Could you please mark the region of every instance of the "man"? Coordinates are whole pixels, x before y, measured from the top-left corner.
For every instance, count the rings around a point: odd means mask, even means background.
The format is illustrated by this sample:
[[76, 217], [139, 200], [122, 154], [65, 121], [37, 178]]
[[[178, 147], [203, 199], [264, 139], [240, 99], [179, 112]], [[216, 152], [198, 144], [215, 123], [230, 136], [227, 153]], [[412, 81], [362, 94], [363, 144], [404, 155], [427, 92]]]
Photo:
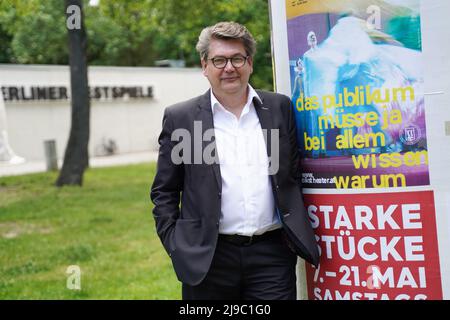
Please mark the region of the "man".
[[[231, 22], [222, 22], [202, 30], [197, 46], [201, 59], [203, 72], [212, 87], [203, 95], [167, 108], [163, 118], [163, 128], [159, 139], [160, 147], [157, 171], [151, 192], [157, 231], [166, 250], [171, 257], [178, 278], [182, 283], [182, 299], [296, 299], [295, 267], [298, 254], [314, 265], [318, 265], [318, 248], [303, 203], [298, 181], [299, 176], [296, 131], [290, 99], [282, 95], [254, 90], [248, 83], [253, 67], [256, 42], [244, 26]], [[190, 135], [181, 139], [184, 132]]]

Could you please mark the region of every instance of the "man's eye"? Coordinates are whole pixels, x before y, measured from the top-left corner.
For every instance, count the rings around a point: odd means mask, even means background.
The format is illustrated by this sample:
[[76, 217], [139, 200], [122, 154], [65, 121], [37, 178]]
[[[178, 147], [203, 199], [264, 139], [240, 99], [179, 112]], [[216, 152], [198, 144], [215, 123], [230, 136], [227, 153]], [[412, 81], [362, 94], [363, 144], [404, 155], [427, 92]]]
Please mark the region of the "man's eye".
[[232, 58], [232, 60], [233, 62], [238, 64], [243, 62], [244, 60], [244, 58], [242, 57], [236, 57]]
[[227, 61], [223, 58], [215, 58], [213, 62], [216, 64], [223, 64]]

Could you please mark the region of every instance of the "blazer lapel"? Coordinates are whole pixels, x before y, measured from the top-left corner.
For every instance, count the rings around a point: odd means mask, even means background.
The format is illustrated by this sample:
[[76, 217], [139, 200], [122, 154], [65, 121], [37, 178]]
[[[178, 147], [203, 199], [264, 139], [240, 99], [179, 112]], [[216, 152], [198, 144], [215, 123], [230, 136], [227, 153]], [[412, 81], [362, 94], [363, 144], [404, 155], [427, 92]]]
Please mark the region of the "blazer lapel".
[[265, 142], [266, 144], [267, 154], [270, 158], [271, 152], [271, 130], [274, 128], [272, 118], [272, 112], [270, 107], [264, 103], [264, 99], [259, 91], [258, 94], [262, 100], [262, 104], [257, 98], [252, 99], [261, 125], [261, 127], [263, 130]]
[[[262, 103], [254, 97], [253, 102], [262, 128], [268, 156], [271, 157], [271, 131], [274, 127], [272, 119], [271, 108], [264, 103], [264, 99], [261, 93], [257, 92], [261, 99]], [[201, 98], [199, 106], [199, 115], [195, 118], [202, 122], [202, 136], [206, 130], [210, 129], [214, 130], [213, 116], [212, 112], [210, 90], [208, 90]], [[222, 190], [222, 182], [219, 163], [216, 161], [211, 165], [219, 190]], [[211, 142], [216, 153], [215, 155], [218, 160], [217, 149], [215, 143], [215, 134], [211, 141], [204, 141], [202, 138], [202, 152]]]
[[[265, 140], [267, 152], [268, 157], [270, 162], [269, 166], [271, 168], [273, 164], [272, 162], [275, 155], [272, 154], [271, 145], [272, 147], [272, 137], [271, 133], [273, 129], [276, 129], [274, 125], [273, 118], [273, 112], [274, 112], [270, 106], [266, 104], [262, 94], [260, 91], [257, 92], [263, 102], [261, 103], [258, 99], [254, 98], [253, 102], [263, 131], [263, 135]], [[269, 175], [273, 186], [276, 187], [278, 186], [277, 177], [277, 171], [273, 173], [269, 169]]]
[[214, 133], [211, 141], [203, 141], [203, 134], [208, 130], [214, 130], [213, 117], [211, 105], [211, 98], [210, 94], [211, 90], [208, 90], [201, 98], [199, 106], [199, 113], [197, 119], [201, 121], [202, 127], [202, 162], [204, 161], [203, 156], [203, 152], [208, 145], [214, 150], [214, 155], [217, 160], [211, 165], [218, 187], [221, 192], [222, 188], [222, 182], [220, 170], [220, 166], [218, 162], [218, 157], [217, 150], [215, 142], [215, 135]]

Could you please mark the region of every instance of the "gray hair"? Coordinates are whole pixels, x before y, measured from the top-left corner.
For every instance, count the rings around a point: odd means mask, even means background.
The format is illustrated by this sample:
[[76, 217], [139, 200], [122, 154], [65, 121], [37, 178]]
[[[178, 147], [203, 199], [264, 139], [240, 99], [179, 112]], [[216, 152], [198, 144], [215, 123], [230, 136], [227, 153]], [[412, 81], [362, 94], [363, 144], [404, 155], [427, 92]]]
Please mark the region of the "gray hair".
[[199, 53], [202, 60], [207, 60], [209, 52], [209, 47], [211, 39], [230, 40], [236, 39], [242, 42], [246, 51], [247, 55], [253, 57], [256, 51], [256, 41], [246, 27], [238, 23], [234, 22], [220, 22], [214, 25], [204, 28], [199, 35], [199, 39], [196, 46], [196, 49]]

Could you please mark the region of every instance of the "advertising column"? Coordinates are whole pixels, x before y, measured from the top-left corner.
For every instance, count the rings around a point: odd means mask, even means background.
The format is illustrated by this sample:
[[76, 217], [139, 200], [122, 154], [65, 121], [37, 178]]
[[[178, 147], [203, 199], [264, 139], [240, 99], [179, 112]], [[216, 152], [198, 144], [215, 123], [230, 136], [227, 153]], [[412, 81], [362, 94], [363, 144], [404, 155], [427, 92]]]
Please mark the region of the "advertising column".
[[[446, 87], [430, 86], [433, 80], [426, 77], [425, 70], [430, 62], [425, 59], [422, 31], [431, 28], [421, 14], [430, 15], [438, 4], [423, 0], [288, 0], [271, 2], [272, 32], [277, 91], [290, 96], [296, 116], [298, 141], [301, 153], [302, 181], [305, 202], [321, 254], [320, 267], [315, 269], [307, 263], [305, 271], [308, 298], [322, 300], [401, 299], [416, 300], [445, 298], [447, 276], [442, 276], [448, 268], [448, 256], [445, 249], [448, 245], [449, 182], [433, 178], [432, 169], [439, 170], [450, 157], [450, 140], [443, 140], [446, 122], [432, 113], [431, 108], [442, 108], [440, 115], [450, 121], [449, 105], [433, 105], [433, 98], [445, 96]], [[440, 125], [441, 131], [431, 134], [426, 129]], [[435, 145], [440, 138], [441, 159], [438, 150], [429, 147]]]

